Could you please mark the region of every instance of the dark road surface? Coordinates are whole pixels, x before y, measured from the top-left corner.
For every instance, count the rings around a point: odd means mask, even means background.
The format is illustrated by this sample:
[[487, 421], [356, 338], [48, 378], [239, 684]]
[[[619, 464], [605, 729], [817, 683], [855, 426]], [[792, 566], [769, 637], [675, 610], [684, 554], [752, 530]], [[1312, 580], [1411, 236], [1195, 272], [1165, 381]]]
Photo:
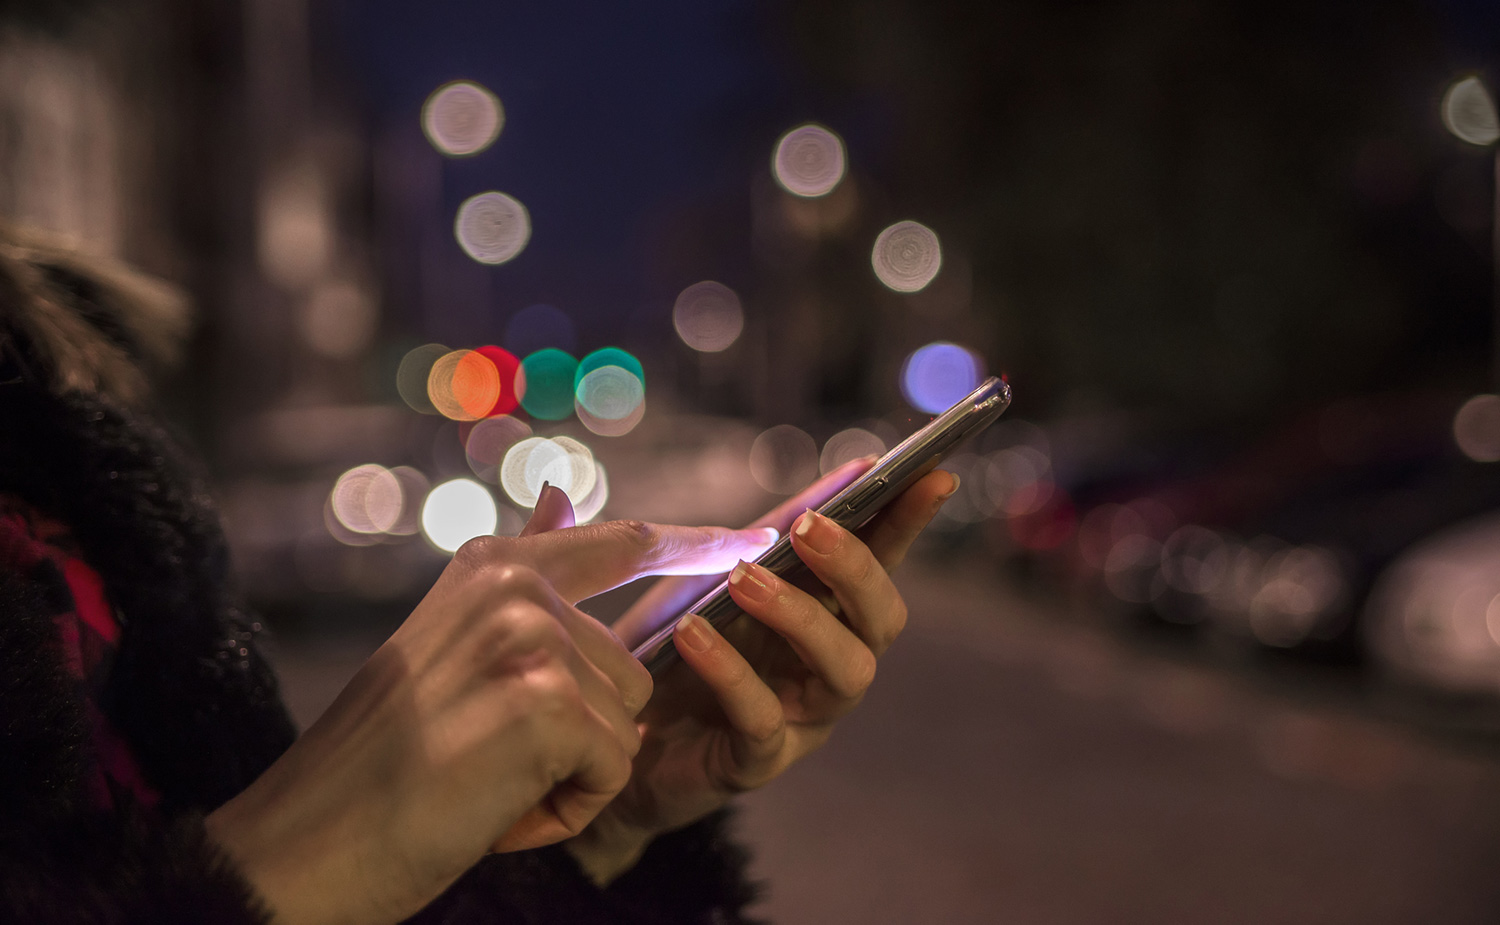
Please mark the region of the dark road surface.
[[[1355, 697], [1284, 685], [1147, 648], [1021, 597], [975, 568], [945, 571], [911, 562], [901, 577], [913, 616], [905, 635], [883, 660], [872, 692], [825, 749], [766, 789], [742, 800], [741, 832], [757, 853], [756, 872], [768, 884], [762, 914], [785, 925], [837, 923], [1485, 923], [1500, 921], [1500, 751], [1378, 718]], [[320, 711], [379, 640], [348, 636], [282, 641], [276, 656], [294, 712], [303, 724]]]

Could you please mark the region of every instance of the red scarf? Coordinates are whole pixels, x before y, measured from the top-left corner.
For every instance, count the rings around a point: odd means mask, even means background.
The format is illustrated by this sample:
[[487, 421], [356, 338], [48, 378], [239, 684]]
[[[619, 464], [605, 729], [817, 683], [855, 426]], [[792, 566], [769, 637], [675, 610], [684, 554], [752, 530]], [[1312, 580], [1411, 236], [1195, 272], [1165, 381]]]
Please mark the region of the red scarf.
[[23, 577], [44, 589], [45, 598], [57, 611], [53, 614], [61, 662], [79, 687], [97, 760], [85, 784], [90, 799], [99, 809], [113, 809], [116, 791], [124, 790], [145, 806], [156, 805], [160, 795], [147, 784], [126, 742], [112, 726], [99, 706], [120, 639], [120, 626], [99, 574], [79, 557], [79, 550], [66, 526], [46, 516], [15, 497], [0, 493], [0, 568]]

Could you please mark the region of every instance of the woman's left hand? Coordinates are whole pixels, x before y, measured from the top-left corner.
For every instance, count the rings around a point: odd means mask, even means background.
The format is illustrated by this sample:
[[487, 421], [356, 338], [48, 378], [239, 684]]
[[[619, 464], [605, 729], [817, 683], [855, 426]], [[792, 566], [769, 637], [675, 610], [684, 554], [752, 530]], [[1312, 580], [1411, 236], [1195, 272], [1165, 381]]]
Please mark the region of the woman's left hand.
[[[815, 579], [798, 588], [753, 564], [741, 563], [729, 577], [730, 596], [752, 619], [735, 620], [722, 635], [696, 614], [682, 618], [673, 637], [683, 661], [658, 678], [654, 695], [639, 719], [643, 738], [628, 785], [581, 835], [565, 843], [595, 880], [606, 882], [629, 867], [654, 836], [688, 824], [723, 806], [735, 794], [764, 785], [827, 741], [837, 720], [856, 707], [874, 678], [876, 662], [905, 626], [907, 608], [888, 574], [956, 486], [953, 475], [939, 471], [920, 480], [856, 535], [805, 508], [828, 490], [828, 480], [817, 484], [761, 521], [785, 529], [793, 511], [807, 510], [792, 525], [792, 545]], [[646, 617], [692, 581], [670, 578], [662, 582], [616, 624], [616, 630], [650, 624]], [[852, 478], [846, 470], [834, 480]]]

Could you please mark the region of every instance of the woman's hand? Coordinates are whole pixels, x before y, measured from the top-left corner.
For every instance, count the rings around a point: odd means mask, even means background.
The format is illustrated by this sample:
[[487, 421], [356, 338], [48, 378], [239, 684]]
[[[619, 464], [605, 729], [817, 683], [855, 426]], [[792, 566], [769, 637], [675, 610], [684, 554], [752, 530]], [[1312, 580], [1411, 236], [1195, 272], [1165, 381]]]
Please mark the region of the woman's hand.
[[[642, 715], [643, 742], [629, 783], [580, 837], [568, 841], [568, 847], [595, 879], [604, 883], [631, 865], [654, 836], [689, 823], [724, 805], [735, 793], [761, 786], [824, 743], [837, 720], [858, 705], [874, 676], [876, 662], [904, 627], [907, 609], [887, 573], [901, 561], [914, 538], [957, 487], [956, 477], [942, 471], [922, 478], [856, 536], [809, 510], [795, 521], [791, 544], [816, 579], [799, 588], [757, 566], [741, 563], [730, 576], [730, 594], [751, 619], [736, 620], [722, 636], [698, 616], [686, 616], [677, 626], [674, 640], [684, 662], [658, 679], [656, 692]], [[647, 634], [660, 605], [701, 591], [702, 582], [663, 582], [616, 625], [637, 637]], [[833, 474], [769, 516], [784, 529], [793, 511], [821, 502], [869, 466], [867, 462]]]
[[610, 631], [572, 606], [574, 602], [645, 575], [723, 570], [740, 557], [761, 553], [772, 539], [769, 533], [614, 522], [512, 538], [487, 537], [465, 544], [415, 611], [359, 672], [325, 714], [253, 785], [208, 818], [209, 829], [282, 921], [394, 921], [410, 915], [437, 895], [487, 851], [532, 847], [577, 835], [628, 781], [640, 738], [634, 716], [651, 695], [651, 678]]

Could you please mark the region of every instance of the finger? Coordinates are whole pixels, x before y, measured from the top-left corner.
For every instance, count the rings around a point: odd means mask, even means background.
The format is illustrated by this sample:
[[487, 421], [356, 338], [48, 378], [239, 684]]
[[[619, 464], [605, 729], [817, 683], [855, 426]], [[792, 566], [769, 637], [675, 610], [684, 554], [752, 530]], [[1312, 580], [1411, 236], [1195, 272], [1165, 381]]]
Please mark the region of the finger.
[[779, 537], [775, 530], [756, 528], [737, 530], [719, 527], [692, 527], [659, 525], [636, 521], [613, 521], [547, 532], [509, 546], [509, 554], [522, 558], [552, 583], [562, 598], [573, 603], [647, 575], [686, 575], [728, 571], [738, 559], [758, 557]]
[[544, 483], [535, 508], [527, 523], [518, 535], [522, 538], [554, 530], [575, 526], [575, 516], [571, 502], [566, 493], [549, 483]]
[[[675, 578], [658, 582], [645, 592], [614, 625], [616, 632], [630, 644], [638, 643], [656, 631], [662, 625], [663, 615], [679, 613], [719, 583], [733, 563], [728, 563], [722, 571], [702, 576]], [[807, 509], [820, 506], [872, 466], [876, 458], [872, 456], [851, 461], [820, 478], [792, 498], [784, 502], [753, 522], [750, 527], [771, 527], [784, 534], [799, 513]]]
[[614, 633], [594, 618], [559, 600], [554, 612], [573, 640], [575, 646], [584, 657], [603, 674], [618, 693], [627, 714], [632, 720], [649, 701], [653, 688], [652, 676], [639, 661], [635, 659]]
[[[674, 643], [683, 660], [709, 687], [735, 734], [733, 752], [736, 761], [740, 771], [773, 762], [785, 746], [787, 734], [785, 713], [778, 697], [738, 651], [731, 645], [702, 617], [689, 613], [680, 620], [674, 632]], [[748, 785], [742, 776], [724, 782], [737, 790]]]
[[876, 656], [883, 654], [905, 626], [907, 611], [903, 600], [883, 565], [868, 546], [827, 517], [808, 510], [793, 528], [792, 544], [799, 557], [832, 594], [849, 626]]
[[[874, 678], [876, 654], [855, 632], [808, 593], [783, 581], [761, 566], [744, 562], [731, 573], [729, 584], [731, 596], [743, 610], [786, 640], [806, 667], [813, 672], [840, 701], [839, 714], [851, 708], [862, 696]], [[884, 572], [873, 566], [883, 578]]]
[[920, 479], [886, 507], [860, 531], [864, 541], [887, 572], [894, 570], [903, 560], [912, 543], [946, 501], [959, 489], [958, 475], [938, 469]]
[[630, 755], [616, 737], [594, 717], [584, 712], [575, 729], [565, 730], [574, 736], [566, 752], [560, 756], [562, 767], [571, 768], [566, 779], [561, 781], [534, 807], [529, 810], [491, 846], [491, 851], [502, 852], [533, 848], [558, 842], [578, 834], [609, 804], [629, 780], [632, 769]]
[[634, 719], [638, 711], [626, 705], [621, 687], [597, 664], [575, 647], [569, 666], [575, 678], [584, 701], [600, 720], [606, 723], [631, 758], [640, 750], [641, 737], [640, 728]]
[[773, 527], [784, 534], [799, 514], [808, 509], [818, 508], [874, 465], [876, 456], [867, 456], [844, 464], [818, 479], [792, 497], [753, 522], [752, 527]]

